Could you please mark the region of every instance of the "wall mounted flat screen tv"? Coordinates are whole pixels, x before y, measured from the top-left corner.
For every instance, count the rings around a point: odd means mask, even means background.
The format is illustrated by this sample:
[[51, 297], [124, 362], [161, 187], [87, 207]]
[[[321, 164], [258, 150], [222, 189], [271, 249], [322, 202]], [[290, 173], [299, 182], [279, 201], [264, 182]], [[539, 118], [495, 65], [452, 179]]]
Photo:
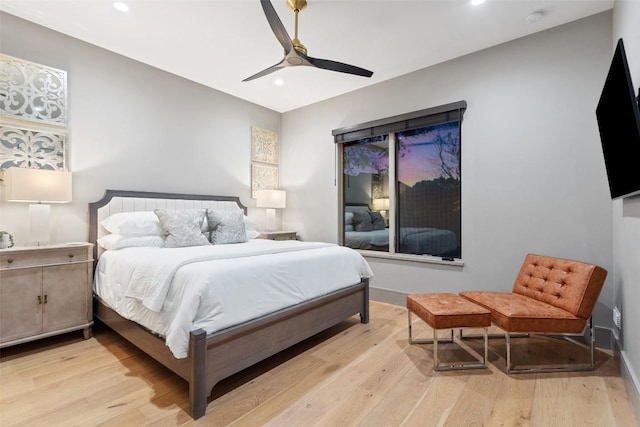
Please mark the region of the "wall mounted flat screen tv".
[[640, 110], [638, 105], [640, 94], [636, 97], [624, 48], [623, 39], [619, 39], [613, 57], [596, 110], [596, 116], [599, 129], [609, 186], [612, 200], [640, 194]]

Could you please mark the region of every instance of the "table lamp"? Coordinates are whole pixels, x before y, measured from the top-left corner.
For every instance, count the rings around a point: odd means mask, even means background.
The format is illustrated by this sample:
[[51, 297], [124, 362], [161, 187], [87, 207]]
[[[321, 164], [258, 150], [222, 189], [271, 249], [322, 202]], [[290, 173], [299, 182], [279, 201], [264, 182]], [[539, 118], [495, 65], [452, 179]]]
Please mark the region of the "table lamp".
[[387, 218], [386, 214], [389, 209], [389, 199], [387, 198], [380, 198], [378, 199], [374, 199], [373, 202], [373, 210], [378, 211], [379, 211], [382, 216], [385, 220], [386, 222]]
[[286, 207], [286, 192], [281, 190], [259, 190], [256, 194], [256, 207], [267, 208], [266, 212], [267, 220], [267, 231], [275, 231], [275, 209], [281, 209]]
[[72, 201], [72, 183], [71, 172], [14, 167], [5, 170], [6, 192], [6, 200], [10, 202], [31, 202], [29, 209], [29, 242], [39, 244], [50, 241], [50, 203], [64, 203]]

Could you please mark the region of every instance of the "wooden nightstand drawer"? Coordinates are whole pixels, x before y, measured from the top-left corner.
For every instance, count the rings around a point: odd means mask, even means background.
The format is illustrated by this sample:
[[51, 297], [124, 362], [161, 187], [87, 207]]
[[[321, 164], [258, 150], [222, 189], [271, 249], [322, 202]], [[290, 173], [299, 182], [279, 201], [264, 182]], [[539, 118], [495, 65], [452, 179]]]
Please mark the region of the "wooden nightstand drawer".
[[58, 245], [50, 247], [28, 248], [13, 248], [0, 251], [0, 269], [35, 266], [52, 265], [74, 262], [80, 262], [89, 260], [89, 252], [86, 245]]
[[273, 232], [263, 232], [257, 237], [261, 239], [278, 240], [297, 240], [297, 231], [275, 231]]

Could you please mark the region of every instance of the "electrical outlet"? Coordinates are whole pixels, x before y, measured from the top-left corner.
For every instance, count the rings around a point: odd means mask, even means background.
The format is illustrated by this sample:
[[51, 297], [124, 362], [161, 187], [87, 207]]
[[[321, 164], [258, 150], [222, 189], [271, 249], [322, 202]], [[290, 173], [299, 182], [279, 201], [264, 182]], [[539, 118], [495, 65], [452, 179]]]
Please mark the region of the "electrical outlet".
[[616, 328], [621, 329], [621, 313], [618, 307], [614, 307], [613, 310], [613, 322], [616, 327]]

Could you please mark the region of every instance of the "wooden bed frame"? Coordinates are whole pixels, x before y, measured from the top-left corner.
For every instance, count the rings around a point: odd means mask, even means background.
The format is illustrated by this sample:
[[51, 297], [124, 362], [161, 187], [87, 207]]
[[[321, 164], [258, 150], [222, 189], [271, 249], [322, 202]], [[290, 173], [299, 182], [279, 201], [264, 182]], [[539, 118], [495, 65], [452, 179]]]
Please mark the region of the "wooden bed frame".
[[[221, 380], [277, 353], [359, 313], [362, 324], [369, 322], [369, 284], [367, 278], [363, 278], [359, 283], [331, 293], [226, 329], [210, 334], [201, 329], [191, 331], [188, 358], [176, 359], [165, 344], [164, 340], [141, 326], [120, 316], [94, 296], [94, 316], [102, 322], [188, 382], [189, 390], [190, 415], [196, 420], [206, 413], [207, 399], [215, 385]], [[234, 202], [246, 212], [238, 197], [107, 190], [102, 199], [90, 204], [90, 241], [95, 244], [96, 261], [99, 255], [97, 241], [101, 234], [100, 223], [109, 213], [129, 211], [151, 210], [155, 207], [170, 207], [183, 208], [205, 206], [209, 203]], [[116, 206], [110, 212], [108, 205], [112, 203]]]

